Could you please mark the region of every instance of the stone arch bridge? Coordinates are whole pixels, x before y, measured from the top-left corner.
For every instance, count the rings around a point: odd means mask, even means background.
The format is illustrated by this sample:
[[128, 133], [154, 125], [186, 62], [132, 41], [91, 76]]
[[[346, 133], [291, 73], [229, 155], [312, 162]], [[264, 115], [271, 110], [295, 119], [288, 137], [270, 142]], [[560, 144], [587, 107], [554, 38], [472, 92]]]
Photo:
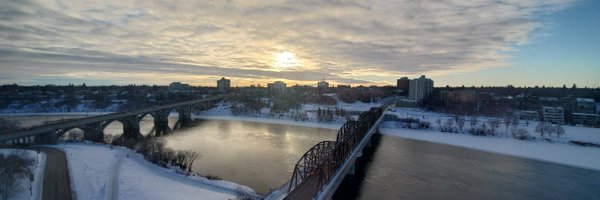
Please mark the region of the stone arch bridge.
[[225, 97], [217, 96], [202, 99], [157, 106], [132, 111], [96, 116], [39, 126], [8, 133], [0, 133], [0, 144], [12, 141], [12, 144], [29, 143], [35, 143], [39, 144], [50, 143], [56, 143], [58, 139], [68, 131], [79, 128], [84, 131], [84, 139], [99, 142], [104, 141], [104, 129], [113, 122], [118, 121], [123, 125], [123, 138], [138, 138], [142, 137], [140, 130], [140, 121], [145, 117], [149, 115], [154, 118], [154, 127], [153, 131], [155, 136], [167, 134], [171, 129], [169, 126], [168, 116], [172, 111], [176, 111], [179, 117], [173, 129], [178, 129], [189, 126], [192, 122], [191, 115], [193, 111], [198, 111], [208, 109]]

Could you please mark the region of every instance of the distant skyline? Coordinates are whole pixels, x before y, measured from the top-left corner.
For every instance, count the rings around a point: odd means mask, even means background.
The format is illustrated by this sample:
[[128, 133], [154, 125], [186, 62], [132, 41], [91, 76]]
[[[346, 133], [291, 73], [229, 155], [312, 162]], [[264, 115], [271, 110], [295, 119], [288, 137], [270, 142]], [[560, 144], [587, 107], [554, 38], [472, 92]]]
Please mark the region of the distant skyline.
[[315, 0], [289, 1], [235, 0], [223, 2], [181, 0], [172, 2], [150, 1], [121, 1], [7, 0], [0, 2], [0, 84], [41, 85], [50, 84], [125, 85], [129, 84], [166, 85], [175, 81], [214, 87], [218, 78], [225, 77], [231, 79], [231, 86], [264, 85], [277, 80], [286, 81], [288, 85], [301, 84], [314, 85], [324, 79], [334, 84], [371, 85], [395, 85], [396, 79], [406, 76], [412, 79], [424, 75], [435, 80], [435, 87], [450, 86], [554, 86], [600, 87], [600, 7], [600, 0], [507, 0], [503, 1], [475, 0], [468, 2], [461, 0], [437, 1], [327, 1]]

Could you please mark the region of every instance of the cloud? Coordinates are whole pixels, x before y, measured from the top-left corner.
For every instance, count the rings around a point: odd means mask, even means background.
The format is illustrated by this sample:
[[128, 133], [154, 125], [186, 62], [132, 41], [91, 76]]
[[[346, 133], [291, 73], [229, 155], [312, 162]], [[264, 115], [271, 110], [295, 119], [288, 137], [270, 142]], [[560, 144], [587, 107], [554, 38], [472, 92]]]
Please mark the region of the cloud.
[[[56, 79], [69, 79], [73, 73], [80, 78], [102, 73], [108, 80], [126, 80], [121, 74], [146, 75], [136, 81], [152, 84], [159, 80], [161, 85], [170, 81], [151, 77], [161, 73], [170, 74], [169, 78], [186, 77], [210, 77], [227, 76], [249, 81], [260, 79], [279, 79], [300, 82], [328, 79], [338, 83], [366, 84], [405, 75], [428, 74], [444, 74], [506, 65], [507, 56], [502, 53], [513, 49], [515, 45], [527, 43], [532, 36], [532, 32], [543, 25], [536, 17], [562, 9], [570, 4], [572, 0], [511, 0], [499, 1], [477, 0], [466, 2], [461, 0], [445, 1], [333, 1], [310, 0], [289, 1], [235, 0], [221, 2], [182, 0], [173, 2], [153, 1], [121, 1], [7, 0], [0, 3], [0, 67], [2, 77], [9, 75], [14, 78], [3, 81], [47, 79], [49, 73]], [[299, 62], [298, 67], [285, 69], [275, 66], [274, 55], [284, 51], [294, 52]], [[215, 80], [205, 80], [209, 84]]]

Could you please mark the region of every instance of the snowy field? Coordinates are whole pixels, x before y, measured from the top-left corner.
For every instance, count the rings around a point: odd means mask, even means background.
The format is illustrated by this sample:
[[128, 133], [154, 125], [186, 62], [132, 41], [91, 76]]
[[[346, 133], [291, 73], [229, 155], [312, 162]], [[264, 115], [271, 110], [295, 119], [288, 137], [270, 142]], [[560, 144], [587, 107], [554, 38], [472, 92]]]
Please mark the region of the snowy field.
[[11, 198], [9, 199], [21, 199], [23, 200], [28, 199], [33, 200], [37, 200], [41, 199], [41, 196], [43, 184], [43, 177], [45, 165], [46, 157], [45, 153], [41, 152], [38, 155], [36, 151], [31, 150], [9, 149], [0, 149], [0, 154], [7, 155], [11, 154], [15, 151], [19, 150], [20, 151], [26, 151], [28, 157], [36, 160], [34, 167], [32, 171], [34, 174], [34, 181], [35, 182], [31, 183], [32, 188], [32, 192], [29, 191], [30, 185], [29, 177], [23, 178], [18, 180], [18, 186], [20, 191]]
[[120, 147], [115, 147], [111, 150], [109, 145], [93, 144], [61, 144], [56, 147], [64, 149], [69, 160], [70, 171], [78, 199], [98, 200], [111, 199], [234, 199], [241, 193], [253, 193], [254, 191], [248, 187], [226, 181], [213, 181], [200, 177], [193, 176], [187, 177], [177, 173], [172, 169], [162, 168], [144, 160], [142, 155]]

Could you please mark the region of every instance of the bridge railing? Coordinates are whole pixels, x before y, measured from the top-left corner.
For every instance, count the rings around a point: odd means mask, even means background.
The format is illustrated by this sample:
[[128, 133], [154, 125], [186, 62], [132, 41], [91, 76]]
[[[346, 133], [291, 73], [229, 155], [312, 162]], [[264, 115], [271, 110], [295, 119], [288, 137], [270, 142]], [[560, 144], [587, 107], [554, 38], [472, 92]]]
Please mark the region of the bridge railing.
[[[314, 197], [320, 191], [329, 180], [339, 169], [343, 162], [351, 155], [352, 151], [356, 148], [358, 143], [362, 140], [372, 126], [383, 114], [384, 106], [380, 107], [373, 107], [368, 111], [362, 112], [359, 116], [358, 121], [348, 121], [339, 130], [335, 141], [323, 141], [314, 146], [303, 155], [295, 166], [288, 191], [291, 195], [295, 189], [300, 189], [303, 196], [310, 196]], [[384, 104], [385, 108], [389, 105]]]

